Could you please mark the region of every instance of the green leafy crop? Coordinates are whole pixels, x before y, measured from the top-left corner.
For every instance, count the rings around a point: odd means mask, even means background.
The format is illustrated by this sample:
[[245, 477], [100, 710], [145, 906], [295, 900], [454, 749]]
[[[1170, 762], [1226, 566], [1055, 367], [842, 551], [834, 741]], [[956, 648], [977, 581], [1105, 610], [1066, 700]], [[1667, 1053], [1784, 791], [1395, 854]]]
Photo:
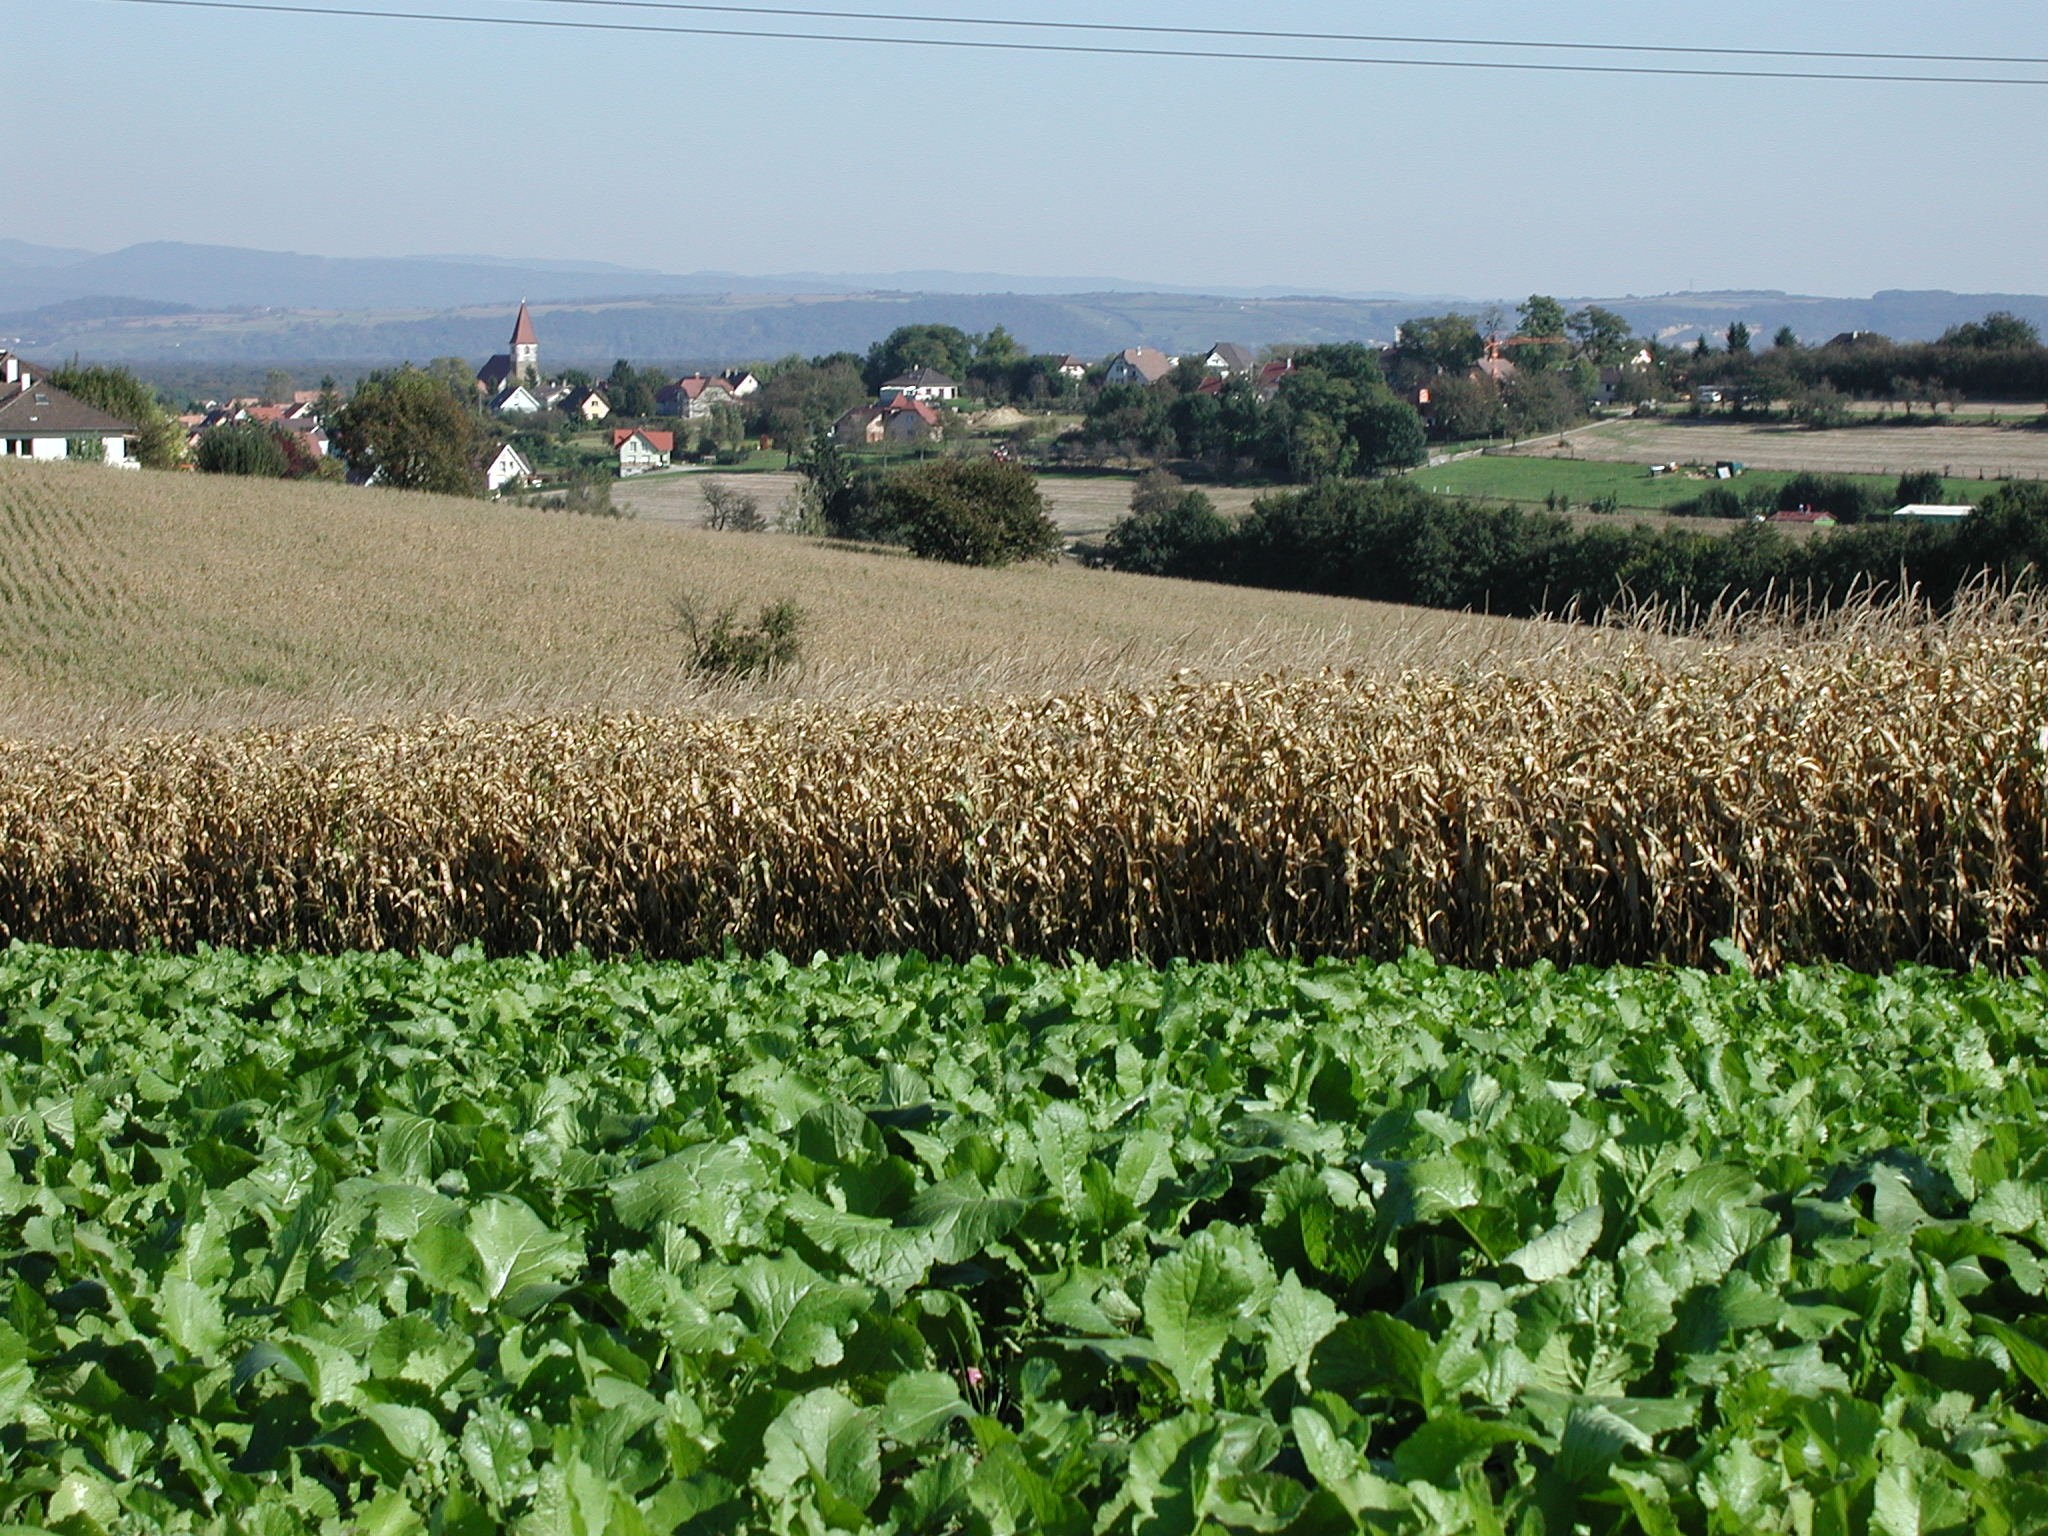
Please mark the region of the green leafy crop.
[[899, 959], [646, 965], [530, 960], [89, 955], [16, 946], [0, 969], [0, 1527], [65, 1531], [553, 1533], [730, 1532], [2007, 1532], [2048, 1530], [2047, 989], [2040, 978], [1546, 970], [1482, 975], [1407, 963], [1096, 969]]

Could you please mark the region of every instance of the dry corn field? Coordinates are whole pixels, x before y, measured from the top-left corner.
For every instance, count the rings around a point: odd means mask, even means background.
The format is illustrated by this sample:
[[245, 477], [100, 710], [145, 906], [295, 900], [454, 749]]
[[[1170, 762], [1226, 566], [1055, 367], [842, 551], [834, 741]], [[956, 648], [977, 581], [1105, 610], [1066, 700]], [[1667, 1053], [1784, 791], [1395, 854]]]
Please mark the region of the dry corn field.
[[1869, 621], [1792, 648], [1752, 643], [1543, 669], [1225, 680], [1007, 702], [785, 708], [726, 718], [630, 715], [326, 727], [0, 749], [0, 933], [68, 945], [443, 949], [472, 940], [499, 952], [569, 948], [675, 957], [740, 949], [1221, 958], [1250, 948], [1386, 956], [1416, 945], [1459, 963], [1702, 961], [1728, 936], [1761, 964], [1829, 958], [1872, 969], [1907, 960], [2008, 966], [2042, 950], [2048, 633], [2038, 612], [1982, 609], [1940, 624]]
[[[1340, 599], [1153, 580], [1061, 565], [984, 572], [823, 545], [788, 536], [711, 533], [392, 492], [10, 461], [0, 467], [0, 735], [37, 736], [457, 714], [499, 716], [600, 709], [727, 710], [780, 702], [944, 698], [1158, 682], [1189, 666], [1214, 676], [1334, 664], [1387, 672], [1583, 646], [1588, 637], [1567, 627], [1394, 609]], [[805, 665], [762, 686], [708, 683], [687, 668], [675, 604], [689, 597], [708, 610], [794, 599], [806, 612]]]

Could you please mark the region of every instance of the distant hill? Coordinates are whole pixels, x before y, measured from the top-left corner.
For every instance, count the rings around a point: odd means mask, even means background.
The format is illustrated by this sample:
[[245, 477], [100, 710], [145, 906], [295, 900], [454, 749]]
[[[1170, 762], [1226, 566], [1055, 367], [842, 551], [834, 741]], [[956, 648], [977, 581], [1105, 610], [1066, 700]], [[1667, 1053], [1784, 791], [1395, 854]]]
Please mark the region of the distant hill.
[[[900, 324], [929, 320], [980, 333], [1000, 324], [1031, 349], [1098, 357], [1132, 344], [1185, 352], [1225, 338], [1250, 346], [1390, 340], [1404, 319], [1449, 308], [1484, 311], [1491, 300], [1363, 292], [1307, 296], [1270, 289], [1207, 293], [1109, 278], [1021, 278], [998, 273], [795, 274], [759, 278], [719, 272], [668, 274], [591, 261], [531, 262], [491, 256], [336, 258], [158, 242], [97, 255], [0, 239], [0, 343], [45, 356], [72, 354], [128, 363], [290, 363], [347, 371], [446, 354], [481, 360], [500, 348], [516, 301], [533, 300], [549, 362], [604, 367], [622, 355], [644, 364], [710, 364], [864, 348]], [[1889, 290], [1863, 299], [1752, 291], [1566, 298], [1568, 307], [1594, 301], [1620, 312], [1642, 332], [1681, 342], [1742, 320], [1764, 340], [1786, 324], [1810, 343], [1856, 329], [1921, 340], [1995, 309], [2012, 310], [2048, 330], [2048, 296]]]

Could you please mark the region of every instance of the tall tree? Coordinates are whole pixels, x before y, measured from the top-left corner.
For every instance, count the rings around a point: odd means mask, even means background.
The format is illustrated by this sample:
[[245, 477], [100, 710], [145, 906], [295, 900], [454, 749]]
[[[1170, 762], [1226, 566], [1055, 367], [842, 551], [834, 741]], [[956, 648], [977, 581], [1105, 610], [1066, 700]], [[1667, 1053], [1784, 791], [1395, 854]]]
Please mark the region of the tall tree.
[[1773, 348], [1779, 350], [1797, 350], [1801, 345], [1798, 335], [1789, 324], [1779, 328], [1773, 338]]
[[919, 367], [930, 367], [958, 381], [965, 378], [974, 360], [974, 341], [956, 327], [939, 324], [919, 324], [899, 328], [870, 349], [864, 372], [869, 389], [877, 388], [888, 379]]
[[1942, 344], [1983, 350], [2035, 348], [2041, 345], [2039, 331], [2034, 324], [2008, 311], [1995, 311], [1986, 315], [1982, 321], [1966, 323], [1952, 328], [1941, 337]]
[[1635, 350], [1631, 328], [1628, 321], [1617, 312], [1595, 305], [1589, 305], [1574, 312], [1566, 319], [1565, 328], [1579, 354], [1598, 367], [1618, 365]]
[[1398, 329], [1396, 348], [1401, 357], [1423, 363], [1431, 372], [1462, 373], [1478, 361], [1484, 349], [1484, 342], [1474, 317], [1452, 311], [1442, 315], [1415, 316], [1403, 322]]
[[391, 374], [372, 374], [330, 423], [330, 437], [356, 476], [398, 489], [430, 491], [458, 495], [482, 495], [483, 485], [480, 461], [484, 445], [481, 425], [471, 408], [442, 380], [408, 367]]
[[1749, 326], [1739, 319], [1732, 322], [1727, 329], [1726, 336], [1727, 351], [1732, 355], [1747, 354], [1751, 349], [1752, 334]]
[[1567, 355], [1566, 338], [1567, 315], [1561, 303], [1549, 295], [1533, 294], [1519, 308], [1519, 322], [1516, 337], [1526, 344], [1517, 347], [1513, 357], [1519, 370], [1543, 370], [1562, 363]]

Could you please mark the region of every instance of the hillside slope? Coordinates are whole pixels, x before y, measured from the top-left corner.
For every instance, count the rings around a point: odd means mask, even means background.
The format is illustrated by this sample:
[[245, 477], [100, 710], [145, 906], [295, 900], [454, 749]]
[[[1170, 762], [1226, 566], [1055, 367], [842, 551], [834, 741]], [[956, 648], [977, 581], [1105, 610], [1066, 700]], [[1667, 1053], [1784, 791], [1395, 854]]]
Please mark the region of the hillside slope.
[[701, 610], [794, 599], [809, 618], [805, 668], [765, 689], [707, 691], [721, 706], [762, 697], [861, 698], [1023, 691], [1159, 678], [1184, 665], [1219, 674], [1328, 663], [1393, 667], [1539, 650], [1559, 642], [1556, 628], [1373, 607], [1351, 601], [1163, 581], [1060, 566], [977, 572], [776, 535], [716, 534], [393, 492], [164, 473], [116, 474], [91, 465], [0, 465], [0, 727], [14, 732], [76, 729], [82, 723], [205, 725], [444, 710], [486, 714], [593, 707], [667, 708], [708, 698], [706, 685], [686, 668], [676, 604], [694, 598]]

